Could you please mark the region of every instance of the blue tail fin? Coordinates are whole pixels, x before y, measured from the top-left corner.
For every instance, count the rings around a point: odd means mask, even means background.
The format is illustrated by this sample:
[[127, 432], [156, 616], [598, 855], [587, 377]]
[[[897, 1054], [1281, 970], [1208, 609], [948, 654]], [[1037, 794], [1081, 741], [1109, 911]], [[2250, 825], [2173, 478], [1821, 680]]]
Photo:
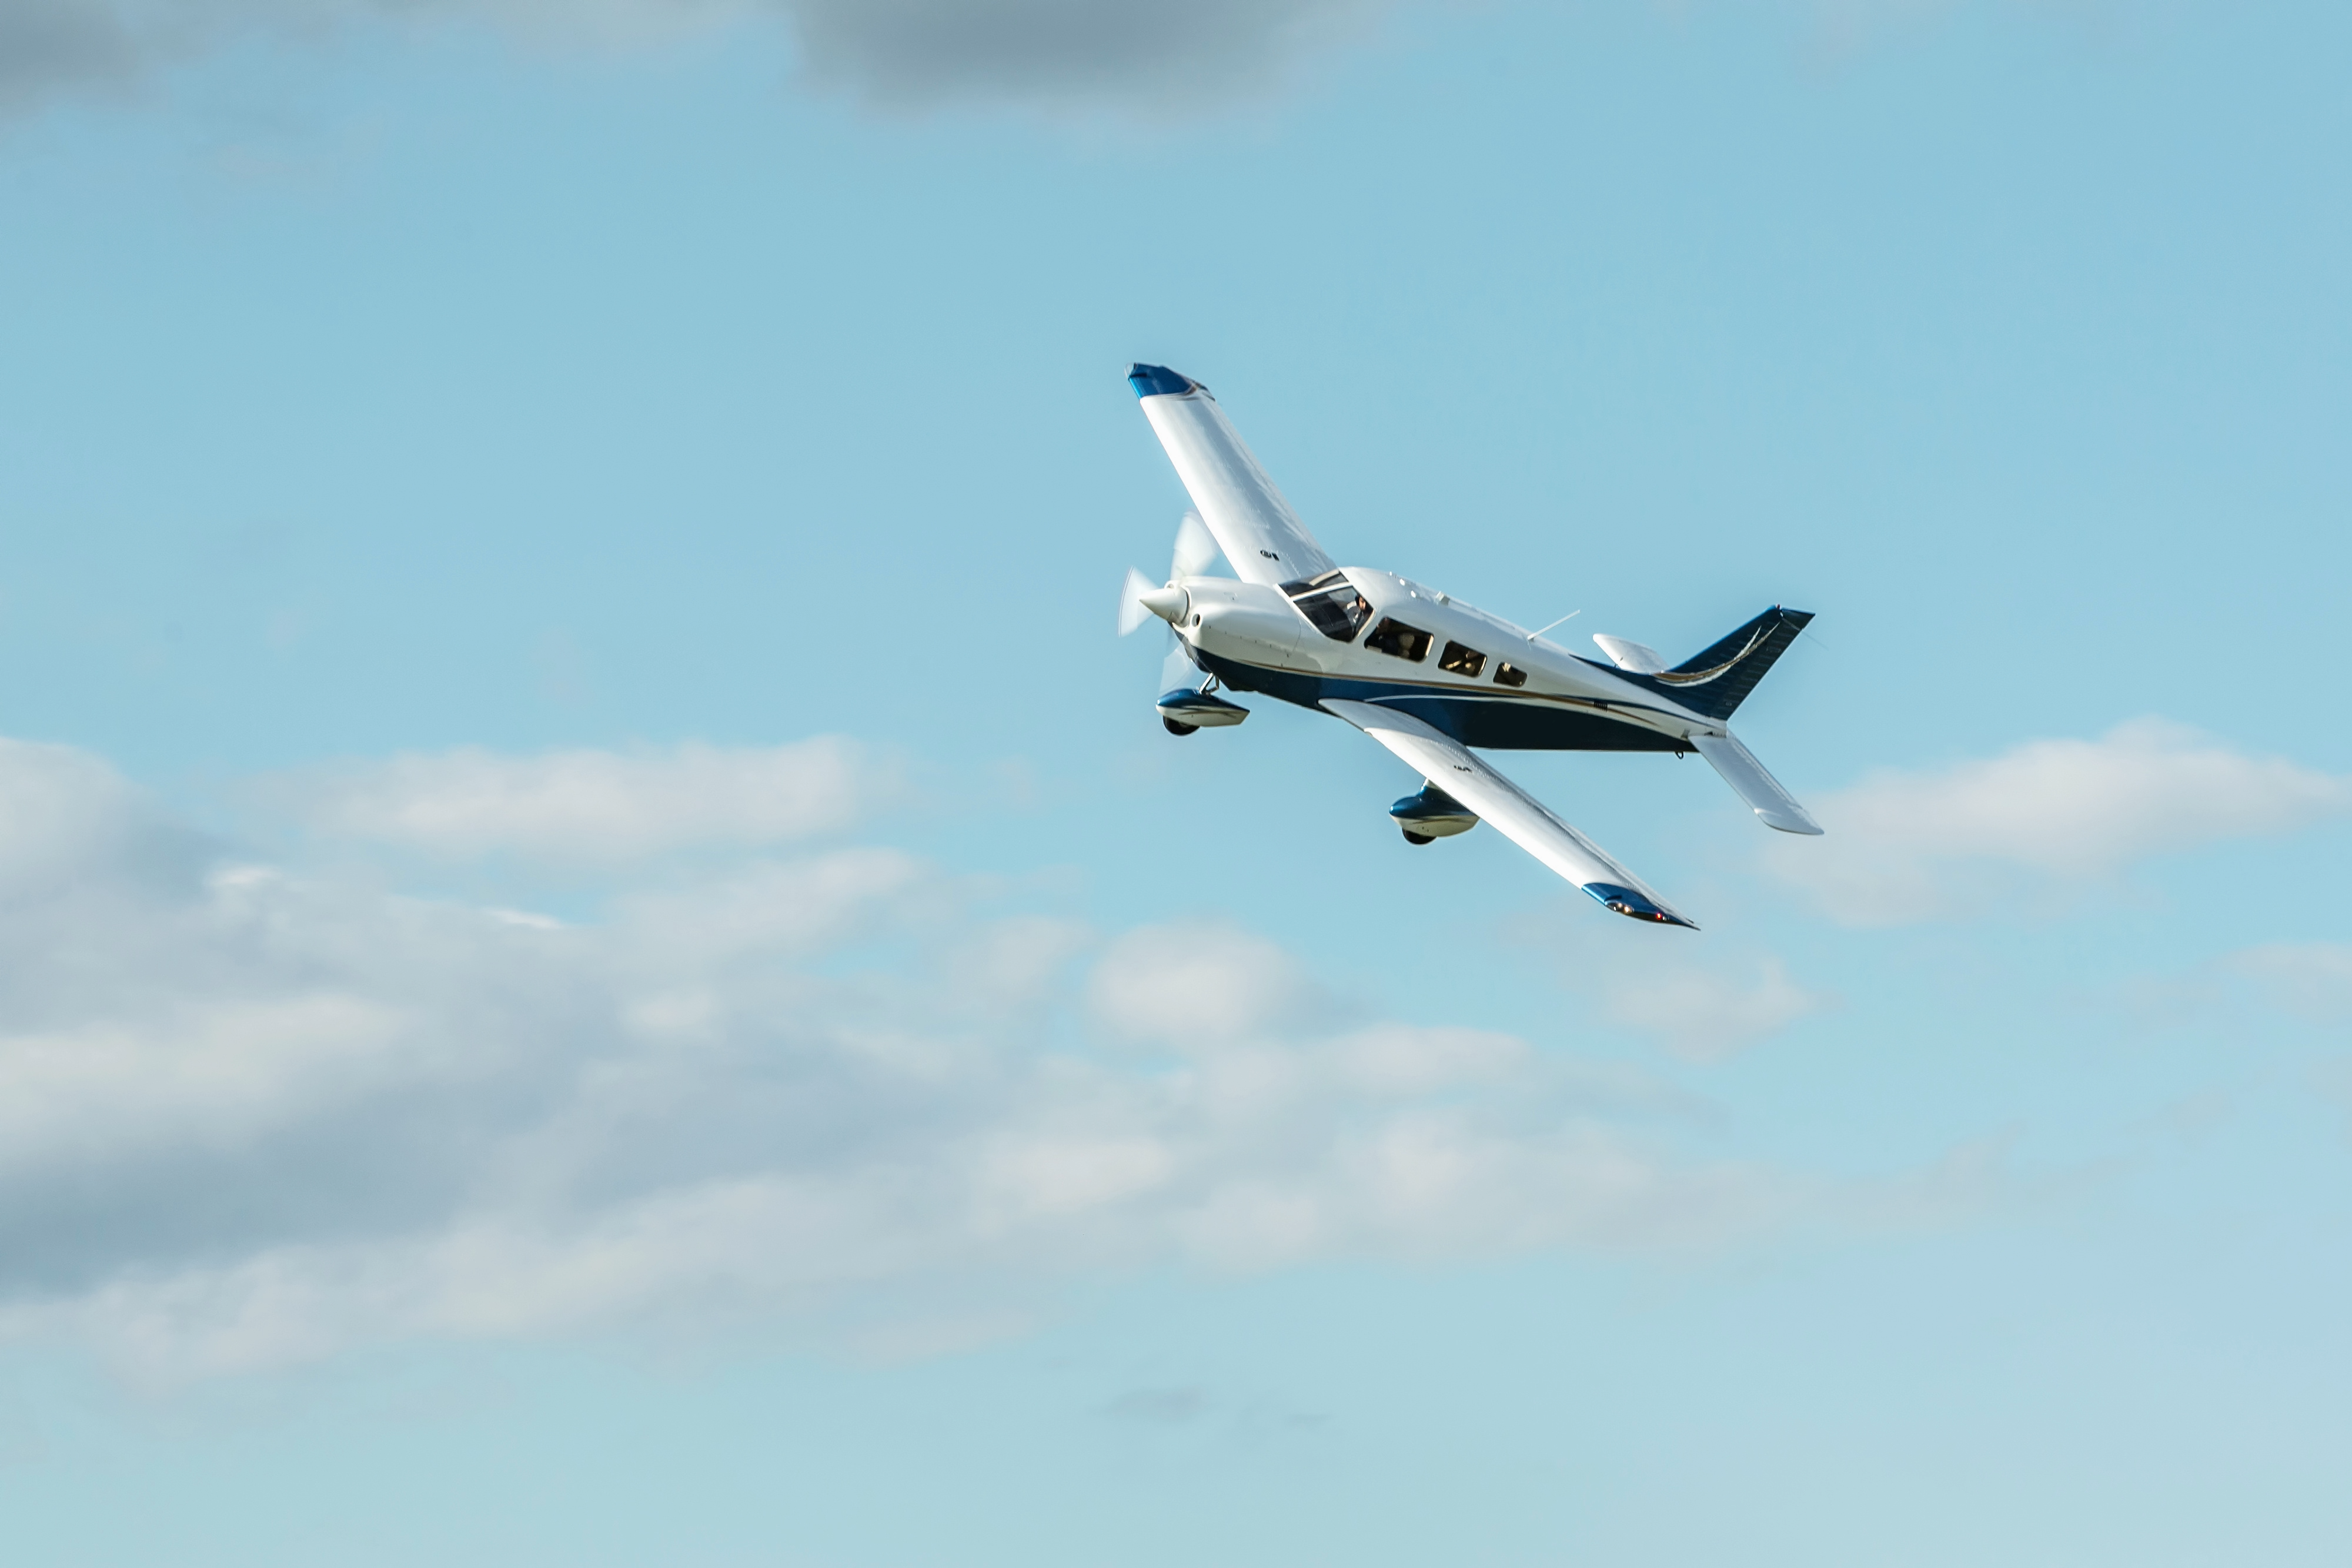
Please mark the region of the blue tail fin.
[[1633, 677], [1654, 685], [1683, 706], [1713, 718], [1727, 720], [1814, 615], [1774, 606], [1675, 668], [1652, 675]]

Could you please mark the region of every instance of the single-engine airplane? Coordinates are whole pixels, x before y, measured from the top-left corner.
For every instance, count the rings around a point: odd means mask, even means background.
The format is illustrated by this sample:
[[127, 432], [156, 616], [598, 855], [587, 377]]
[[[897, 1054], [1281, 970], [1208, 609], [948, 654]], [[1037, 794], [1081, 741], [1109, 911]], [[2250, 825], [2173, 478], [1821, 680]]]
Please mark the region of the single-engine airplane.
[[[1218, 692], [1253, 692], [1338, 716], [1371, 737], [1423, 777], [1423, 788], [1389, 808], [1408, 842], [1419, 845], [1471, 830], [1482, 820], [1612, 911], [1641, 921], [1696, 928], [1597, 845], [1493, 768], [1472, 748], [1698, 752], [1769, 828], [1813, 835], [1822, 831], [1727, 727], [1732, 714], [1813, 616], [1774, 606], [1687, 661], [1670, 667], [1653, 649], [1607, 634], [1593, 637], [1610, 664], [1582, 658], [1517, 626], [1392, 572], [1337, 565], [1319, 546], [1251, 454], [1204, 385], [1164, 367], [1136, 363], [1129, 381], [1195, 507], [1180, 525], [1169, 579], [1161, 585], [1130, 568], [1121, 591], [1118, 630], [1127, 635], [1155, 615], [1174, 635], [1157, 709], [1174, 736], [1242, 723], [1250, 711]], [[1206, 575], [1221, 552], [1235, 577]]]

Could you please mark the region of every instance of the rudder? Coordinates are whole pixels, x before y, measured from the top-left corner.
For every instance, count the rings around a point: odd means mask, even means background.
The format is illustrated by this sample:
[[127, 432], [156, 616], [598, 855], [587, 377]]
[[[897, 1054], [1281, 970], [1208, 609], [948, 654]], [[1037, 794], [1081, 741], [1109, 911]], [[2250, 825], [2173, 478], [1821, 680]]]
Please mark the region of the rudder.
[[1658, 686], [1683, 706], [1717, 719], [1727, 720], [1813, 617], [1813, 612], [1786, 610], [1777, 604], [1678, 666], [1641, 678]]

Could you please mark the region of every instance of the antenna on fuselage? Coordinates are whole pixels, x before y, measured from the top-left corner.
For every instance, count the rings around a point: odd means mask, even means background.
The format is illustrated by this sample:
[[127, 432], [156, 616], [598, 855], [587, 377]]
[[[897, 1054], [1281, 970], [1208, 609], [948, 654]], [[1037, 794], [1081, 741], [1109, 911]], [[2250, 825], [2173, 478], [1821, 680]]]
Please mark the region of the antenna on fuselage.
[[1528, 633], [1527, 640], [1531, 643], [1547, 632], [1582, 613], [1580, 608], [1558, 619], [1535, 632]]

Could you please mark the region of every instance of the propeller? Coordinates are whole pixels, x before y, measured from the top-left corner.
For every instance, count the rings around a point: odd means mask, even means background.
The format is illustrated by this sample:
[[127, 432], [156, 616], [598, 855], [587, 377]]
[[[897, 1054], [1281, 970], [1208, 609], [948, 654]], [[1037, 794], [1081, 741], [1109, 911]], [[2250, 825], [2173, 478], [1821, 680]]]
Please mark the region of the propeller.
[[1196, 511], [1188, 510], [1180, 523], [1174, 543], [1171, 572], [1171, 581], [1204, 575], [1221, 554], [1221, 548]]
[[1171, 629], [1168, 638], [1168, 650], [1164, 657], [1159, 682], [1159, 692], [1163, 695], [1181, 689], [1196, 687], [1202, 684], [1202, 675], [1181, 639], [1176, 636]]
[[1167, 649], [1159, 681], [1160, 716], [1171, 735], [1191, 735], [1204, 726], [1226, 726], [1241, 722], [1248, 714], [1237, 706], [1210, 695], [1187, 643], [1177, 629], [1191, 613], [1191, 595], [1183, 583], [1205, 576], [1223, 553], [1220, 545], [1196, 511], [1188, 511], [1180, 521], [1172, 549], [1169, 578], [1165, 585], [1156, 585], [1139, 570], [1129, 568], [1121, 587], [1118, 628], [1122, 638], [1139, 629], [1147, 618], [1155, 616], [1167, 622]]
[[1179, 524], [1172, 554], [1169, 581], [1165, 586], [1155, 584], [1138, 569], [1128, 570], [1120, 592], [1118, 623], [1118, 635], [1128, 636], [1141, 626], [1147, 616], [1157, 615], [1172, 624], [1183, 618], [1190, 607], [1189, 595], [1178, 585], [1183, 579], [1202, 576], [1220, 555], [1220, 547], [1196, 511], [1188, 511]]
[[1150, 593], [1158, 587], [1139, 570], [1130, 567], [1127, 571], [1120, 593], [1118, 623], [1118, 633], [1123, 637], [1130, 634], [1139, 628], [1150, 612], [1144, 601], [1144, 595]]

